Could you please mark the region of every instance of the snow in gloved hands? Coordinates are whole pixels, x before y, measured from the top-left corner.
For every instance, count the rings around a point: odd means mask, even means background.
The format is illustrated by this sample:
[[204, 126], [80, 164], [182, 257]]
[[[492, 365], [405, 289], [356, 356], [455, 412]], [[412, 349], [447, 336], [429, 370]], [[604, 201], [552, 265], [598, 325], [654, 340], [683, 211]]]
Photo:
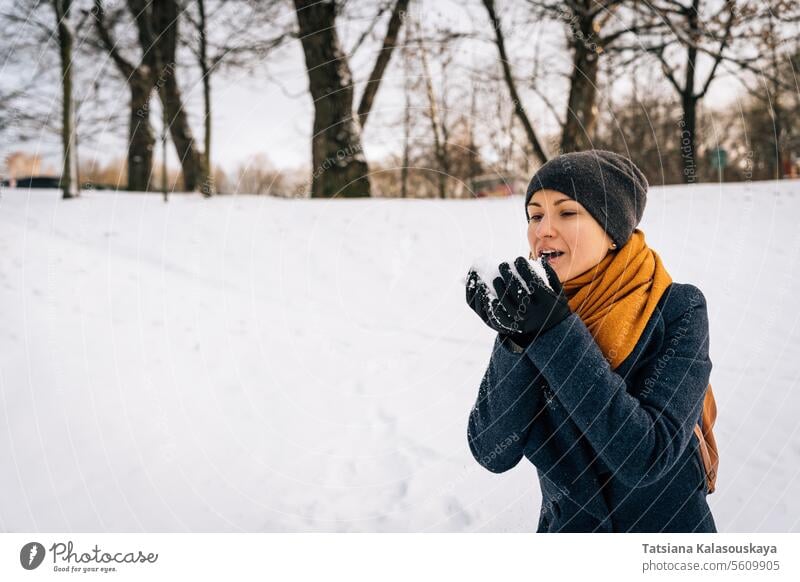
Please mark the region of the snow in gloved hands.
[[[479, 257], [473, 260], [470, 270], [475, 271], [486, 284], [491, 297], [497, 297], [492, 283], [496, 277], [501, 277], [499, 266], [502, 262], [488, 257]], [[541, 258], [535, 260], [527, 259], [534, 273], [548, 289], [553, 290], [544, 267]], [[513, 260], [507, 261], [511, 271], [515, 278], [519, 280], [521, 287], [530, 293], [531, 291], [527, 286], [524, 279], [520, 275], [517, 270]], [[463, 282], [467, 283], [466, 277]]]

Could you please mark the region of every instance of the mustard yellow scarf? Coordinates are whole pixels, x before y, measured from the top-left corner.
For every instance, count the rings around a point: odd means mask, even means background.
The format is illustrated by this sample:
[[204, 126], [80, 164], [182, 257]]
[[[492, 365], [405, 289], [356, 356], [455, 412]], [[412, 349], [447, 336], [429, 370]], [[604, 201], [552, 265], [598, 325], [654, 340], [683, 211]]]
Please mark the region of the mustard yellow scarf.
[[[658, 254], [646, 245], [644, 233], [636, 228], [627, 243], [617, 253], [609, 253], [599, 264], [574, 278], [562, 283], [571, 310], [578, 314], [591, 333], [612, 368], [617, 368], [633, 350], [663, 294], [672, 282], [672, 278], [666, 270]], [[702, 427], [698, 424], [693, 429], [698, 438], [700, 454], [704, 465], [709, 493], [714, 491], [719, 460], [719, 456], [713, 430], [716, 417], [716, 404], [710, 383], [706, 391], [702, 416]]]
[[633, 350], [664, 292], [672, 281], [658, 254], [646, 245], [644, 233], [636, 228], [627, 243], [617, 252], [608, 254], [599, 264], [574, 278], [562, 283], [571, 310], [577, 314], [588, 328], [613, 369], [619, 366]]

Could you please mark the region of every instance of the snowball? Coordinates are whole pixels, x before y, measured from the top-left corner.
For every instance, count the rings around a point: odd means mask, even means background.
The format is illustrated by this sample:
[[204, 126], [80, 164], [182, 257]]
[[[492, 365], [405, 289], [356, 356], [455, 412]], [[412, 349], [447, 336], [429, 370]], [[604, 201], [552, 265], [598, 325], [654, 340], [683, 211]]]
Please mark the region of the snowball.
[[553, 290], [553, 289], [546, 272], [541, 257], [540, 259], [532, 260], [528, 259], [529, 264], [531, 265], [534, 272], [544, 283], [548, 289]]
[[[494, 289], [493, 282], [496, 277], [501, 277], [499, 266], [503, 261], [499, 261], [488, 257], [477, 257], [472, 263], [470, 270], [476, 271], [481, 278], [487, 285], [490, 296], [496, 297], [496, 293]], [[552, 287], [548, 279], [547, 274], [540, 259], [534, 260], [527, 259], [532, 268], [533, 272], [540, 278], [546, 287], [552, 291]], [[512, 273], [519, 281], [523, 289], [530, 293], [531, 291], [527, 286], [524, 280], [517, 271], [516, 266], [513, 260], [507, 261]]]

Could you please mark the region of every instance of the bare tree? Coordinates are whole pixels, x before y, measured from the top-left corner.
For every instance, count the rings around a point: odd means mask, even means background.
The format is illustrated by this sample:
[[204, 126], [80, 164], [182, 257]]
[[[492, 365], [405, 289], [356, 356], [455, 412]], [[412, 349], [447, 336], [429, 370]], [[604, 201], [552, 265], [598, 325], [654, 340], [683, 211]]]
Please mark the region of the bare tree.
[[736, 34], [736, 41], [744, 39], [749, 47], [752, 60], [741, 54], [734, 58], [728, 56], [726, 64], [731, 64], [736, 76], [749, 96], [739, 114], [749, 123], [743, 139], [749, 142], [756, 159], [753, 163], [769, 167], [760, 177], [781, 179], [791, 162], [791, 149], [797, 146], [799, 140], [797, 118], [800, 90], [797, 77], [800, 52], [798, 37], [800, 20], [800, 5], [790, 0], [764, 0], [757, 5], [757, 9], [747, 14], [745, 29]]
[[364, 89], [358, 109], [358, 115], [361, 126], [365, 126], [380, 84], [397, 42], [398, 33], [404, 19], [407, 15], [406, 11], [410, 0], [397, 0], [392, 11], [382, 46]]
[[[82, 132], [84, 139], [79, 142], [91, 145], [94, 137], [109, 128], [117, 126], [118, 117], [114, 108], [117, 98], [98, 81], [95, 49], [90, 47], [91, 21], [89, 10], [93, 0], [62, 2], [31, 0], [15, 0], [0, 7], [0, 37], [5, 55], [6, 79], [0, 100], [0, 129], [3, 133], [2, 144], [22, 144], [36, 140], [38, 154], [45, 159], [58, 154], [58, 172], [64, 175], [64, 187], [71, 183], [69, 198], [79, 193], [83, 185], [79, 170], [78, 137]], [[59, 150], [52, 151], [51, 141], [55, 137]], [[48, 164], [43, 171], [54, 172]]]
[[420, 40], [418, 25], [415, 19], [409, 18], [409, 26], [414, 39], [422, 69], [422, 75], [427, 101], [427, 117], [430, 124], [434, 145], [434, 154], [438, 168], [437, 177], [439, 198], [445, 198], [447, 190], [447, 179], [450, 173], [447, 148], [446, 124], [444, 120], [440, 118], [440, 106], [433, 86], [431, 70], [428, 60], [428, 51], [427, 44]]
[[523, 127], [535, 155], [542, 164], [548, 160], [548, 156], [534, 129], [533, 125], [528, 116], [517, 88], [515, 80], [511, 70], [511, 65], [505, 47], [505, 39], [502, 28], [496, 9], [494, 0], [482, 0], [487, 11], [494, 31], [495, 40], [505, 81], [513, 103], [515, 113]]
[[[293, 0], [309, 79], [309, 90], [313, 99], [315, 112], [312, 141], [312, 197], [354, 197], [371, 195], [367, 164], [363, 151], [361, 133], [362, 127], [353, 111], [354, 94], [352, 76], [347, 57], [343, 52], [336, 28], [336, 20], [341, 7], [339, 2], [319, 2], [315, 0]], [[393, 50], [400, 15], [408, 3], [404, 0], [396, 0], [385, 39], [368, 84], [367, 97], [359, 108], [358, 116], [366, 120], [387, 64]]]
[[[200, 71], [203, 90], [204, 122], [204, 135], [203, 162], [206, 168], [212, 168], [212, 80], [221, 70], [252, 70], [267, 59], [271, 52], [297, 37], [296, 29], [276, 22], [280, 20], [278, 10], [283, 8], [282, 3], [275, 0], [268, 0], [255, 3], [250, 0], [199, 0], [189, 4], [181, 16], [190, 24], [182, 42], [192, 53]], [[210, 174], [209, 179], [214, 180], [214, 175]]]
[[[79, 186], [76, 182], [75, 163], [75, 138], [73, 84], [75, 29], [72, 19], [74, 10], [71, 0], [51, 0], [45, 3], [20, 1], [4, 7], [4, 11], [0, 15], [4, 20], [18, 27], [18, 34], [28, 34], [32, 29], [39, 33], [38, 42], [45, 44], [55, 39], [58, 50], [59, 74], [58, 84], [60, 96], [61, 115], [60, 123], [57, 129], [61, 144], [61, 170], [60, 187], [62, 191], [62, 198], [69, 199], [79, 196]], [[11, 106], [12, 115], [6, 118], [4, 125], [18, 125], [21, 119], [34, 120], [38, 113], [19, 114], [22, 109], [32, 109], [29, 101], [26, 107]], [[30, 101], [32, 86], [10, 90], [6, 96], [12, 104], [14, 99]], [[52, 11], [53, 20], [46, 21], [39, 19], [36, 11], [41, 7], [45, 7]], [[46, 128], [47, 124], [36, 119], [36, 124], [41, 128]]]
[[73, 106], [72, 83], [73, 47], [74, 33], [70, 23], [71, 0], [51, 0], [56, 20], [57, 34], [61, 67], [62, 89], [62, 125], [61, 129], [63, 152], [63, 167], [61, 179], [62, 198], [67, 199], [78, 196], [78, 191], [73, 173], [73, 162], [75, 137], [73, 123], [74, 110]]
[[196, 25], [195, 24], [198, 34], [198, 44], [197, 59], [201, 69], [203, 88], [204, 110], [204, 158], [203, 163], [207, 169], [211, 169], [211, 125], [212, 121], [211, 114], [211, 67], [209, 66], [208, 53], [207, 20], [205, 6], [205, 0], [197, 0], [198, 18]]
[[361, 128], [353, 116], [353, 92], [352, 75], [346, 58], [341, 47], [336, 28], [337, 7], [334, 2], [317, 2], [313, 0], [294, 0], [309, 79], [309, 89], [313, 99], [315, 112], [312, 139], [312, 179], [311, 196], [320, 198], [370, 196], [370, 190], [367, 163], [363, 153], [361, 138]]
[[401, 52], [403, 67], [403, 84], [404, 102], [403, 125], [403, 149], [401, 167], [401, 197], [405, 199], [408, 195], [409, 175], [411, 141], [411, 126], [412, 120], [411, 101], [411, 97], [413, 85], [411, 78], [411, 70], [410, 63], [411, 59], [410, 50], [409, 27], [407, 26], [404, 31], [404, 40]]
[[177, 0], [126, 0], [127, 9], [136, 26], [136, 36], [141, 56], [137, 63], [125, 58], [111, 32], [112, 25], [121, 18], [122, 13], [119, 9], [108, 19], [102, 0], [95, 0], [94, 11], [96, 28], [101, 45], [108, 53], [129, 86], [131, 94], [129, 136], [129, 189], [146, 190], [152, 174], [152, 156], [155, 140], [149, 118], [150, 102], [153, 91], [157, 92], [182, 171], [184, 189], [191, 191], [201, 191], [206, 197], [214, 193], [213, 184], [209, 178], [204, 156], [197, 148], [177, 79], [178, 61], [176, 56], [181, 8]]
[[567, 105], [567, 113], [561, 139], [561, 149], [566, 152], [586, 149], [591, 147], [591, 140], [597, 120], [597, 94], [599, 63], [601, 56], [615, 40], [624, 33], [625, 29], [604, 35], [607, 24], [621, 3], [621, 0], [578, 0], [564, 4], [562, 16], [570, 27], [569, 43], [572, 54], [572, 71], [569, 84], [570, 88]]
[[[648, 13], [646, 18], [642, 16], [642, 9], [638, 8], [640, 0], [571, 0], [566, 2], [554, 0], [528, 0], [534, 19], [539, 20], [547, 19], [564, 25], [567, 30], [567, 42], [571, 60], [566, 111], [561, 126], [560, 151], [567, 152], [591, 148], [598, 114], [598, 77], [602, 58], [610, 53], [625, 49], [620, 46], [623, 42], [662, 28], [663, 24]], [[641, 52], [627, 50], [637, 58], [641, 58]], [[547, 107], [553, 107], [547, 100]]]
[[[158, 70], [156, 87], [169, 123], [170, 135], [176, 150], [182, 169], [184, 188], [189, 191], [199, 191], [205, 196], [211, 196], [214, 192], [213, 184], [209, 178], [209, 168], [205, 165], [203, 156], [197, 147], [184, 105], [181, 90], [177, 80], [178, 63], [176, 57], [180, 12], [177, 0], [163, 0], [152, 4], [152, 23]], [[135, 0], [140, 3], [146, 0]]]
[[[724, 0], [718, 8], [708, 8], [712, 4], [706, 0], [652, 0], [646, 4], [666, 26], [668, 30], [654, 43], [643, 43], [647, 51], [656, 57], [666, 78], [678, 94], [682, 109], [682, 117], [677, 129], [680, 134], [680, 154], [683, 164], [683, 176], [686, 183], [696, 182], [697, 176], [697, 104], [707, 93], [731, 44], [735, 24], [739, 21], [740, 15], [734, 0]], [[677, 45], [685, 50], [683, 64], [675, 66], [668, 57], [667, 49]], [[698, 77], [698, 61], [701, 54], [711, 55], [711, 66], [704, 79]]]
[[112, 15], [107, 15], [103, 0], [94, 0], [93, 16], [99, 42], [109, 56], [128, 86], [130, 94], [127, 163], [127, 189], [134, 191], [145, 191], [149, 189], [153, 165], [153, 156], [155, 137], [150, 120], [150, 101], [156, 82], [156, 52], [152, 50], [154, 41], [151, 19], [142, 0], [128, 0], [128, 6], [136, 25], [141, 56], [135, 62], [123, 55], [122, 47], [112, 33], [112, 29], [122, 16], [122, 12], [116, 9]]
[[647, 73], [642, 87], [636, 87], [630, 94], [609, 102], [600, 112], [593, 141], [593, 147], [611, 150], [626, 154], [640, 167], [652, 184], [682, 183], [682, 162], [672, 153], [680, 149], [679, 134], [675, 132], [675, 120], [681, 110], [679, 102], [664, 85], [660, 72]]

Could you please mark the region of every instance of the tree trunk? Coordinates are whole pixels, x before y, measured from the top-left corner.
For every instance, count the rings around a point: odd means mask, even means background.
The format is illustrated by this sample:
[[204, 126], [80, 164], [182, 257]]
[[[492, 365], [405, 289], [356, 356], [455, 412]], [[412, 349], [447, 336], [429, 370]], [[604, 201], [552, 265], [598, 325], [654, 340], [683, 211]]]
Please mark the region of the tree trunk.
[[164, 82], [159, 92], [161, 103], [164, 108], [169, 126], [169, 132], [181, 165], [184, 187], [186, 191], [199, 191], [205, 196], [211, 196], [214, 192], [208, 176], [201, 153], [197, 150], [195, 142], [182, 101], [182, 96], [173, 72], [165, 73]]
[[696, 111], [697, 99], [693, 93], [684, 92], [681, 98], [682, 106], [682, 119], [679, 124], [679, 128], [681, 132], [680, 139], [680, 144], [681, 164], [684, 183], [690, 184], [697, 182], [697, 166], [695, 140], [696, 128]]
[[181, 165], [185, 191], [201, 191], [204, 196], [213, 195], [213, 186], [208, 178], [208, 172], [202, 156], [198, 151], [183, 104], [181, 92], [176, 77], [176, 48], [178, 33], [179, 10], [175, 0], [166, 0], [153, 4], [153, 16], [158, 62], [158, 84], [160, 98], [169, 120], [170, 134]]
[[565, 153], [590, 149], [597, 118], [597, 107], [596, 103], [598, 63], [598, 39], [594, 33], [594, 17], [581, 17], [578, 21], [578, 25], [573, 31], [572, 43], [573, 47], [573, 65], [565, 124], [562, 135], [561, 150]]
[[154, 73], [154, 65], [155, 61], [152, 50], [150, 13], [144, 1], [128, 0], [128, 8], [137, 25], [139, 42], [142, 52], [141, 62], [136, 65], [124, 58], [120, 52], [118, 44], [111, 34], [114, 24], [106, 22], [106, 16], [102, 0], [95, 0], [93, 12], [95, 21], [95, 26], [101, 42], [122, 76], [127, 81], [131, 96], [129, 116], [129, 137], [127, 157], [127, 189], [134, 191], [148, 191], [152, 175], [153, 153], [155, 139], [150, 120], [150, 101], [155, 84]]
[[774, 149], [775, 153], [774, 160], [774, 172], [772, 172], [773, 177], [778, 180], [783, 179], [783, 169], [784, 165], [783, 146], [784, 142], [783, 135], [783, 131], [784, 127], [782, 118], [783, 118], [781, 107], [779, 103], [780, 95], [773, 88], [773, 100], [770, 105], [769, 111], [773, 126]]
[[446, 152], [446, 144], [445, 140], [441, 134], [442, 125], [439, 118], [437, 99], [434, 91], [427, 59], [427, 52], [423, 42], [420, 42], [419, 46], [421, 62], [423, 69], [423, 76], [428, 102], [428, 116], [431, 124], [434, 143], [434, 153], [438, 167], [438, 174], [437, 178], [439, 197], [443, 199], [446, 197], [446, 184], [448, 173], [448, 163]]
[[406, 79], [404, 88], [405, 94], [405, 108], [403, 122], [403, 159], [401, 171], [401, 198], [406, 198], [408, 194], [409, 171], [410, 157], [410, 135], [411, 113], [411, 108], [409, 95], [408, 80]]
[[697, 182], [696, 131], [696, 112], [698, 97], [695, 93], [695, 77], [698, 51], [696, 45], [700, 38], [698, 8], [700, 0], [694, 0], [692, 6], [687, 13], [688, 34], [692, 42], [687, 48], [687, 58], [685, 80], [681, 96], [683, 118], [679, 126], [681, 131], [680, 148], [683, 178], [684, 182], [688, 184]]
[[204, 0], [198, 0], [199, 22], [200, 27], [199, 31], [200, 41], [200, 64], [202, 76], [204, 105], [204, 149], [203, 154], [204, 164], [210, 178], [213, 178], [211, 170], [211, 158], [210, 154], [212, 125], [211, 116], [211, 74], [209, 67], [207, 53], [207, 26]]
[[57, 22], [57, 26], [61, 71], [62, 97], [62, 124], [61, 131], [63, 154], [62, 174], [60, 182], [63, 200], [78, 196], [78, 191], [75, 187], [73, 173], [73, 146], [74, 140], [72, 89], [72, 61], [73, 35], [67, 19], [70, 6], [70, 0], [53, 0], [54, 9]]
[[447, 139], [444, 133], [445, 124], [440, 120], [438, 103], [432, 82], [432, 78], [428, 62], [426, 45], [419, 37], [419, 23], [414, 20], [410, 20], [407, 24], [412, 37], [415, 38], [422, 67], [422, 77], [428, 103], [428, 109], [427, 116], [430, 122], [434, 145], [434, 155], [437, 165], [437, 180], [438, 194], [441, 199], [446, 198], [447, 184], [449, 173], [449, 161], [447, 149]]
[[407, 26], [404, 31], [403, 47], [401, 50], [401, 54], [403, 61], [403, 73], [404, 77], [403, 86], [405, 103], [403, 121], [403, 158], [401, 172], [401, 198], [406, 198], [408, 194], [410, 155], [411, 121], [411, 103], [410, 54], [409, 27]]
[[335, 26], [336, 10], [335, 2], [320, 2], [316, 0], [294, 0], [309, 81], [309, 87], [315, 109], [312, 140], [312, 181], [311, 196], [315, 198], [350, 197], [370, 196], [370, 184], [367, 163], [363, 154], [360, 126], [353, 117], [353, 90], [351, 73], [345, 56], [341, 48]]
[[155, 139], [150, 122], [149, 115], [150, 101], [154, 84], [151, 77], [137, 75], [129, 80], [131, 95], [128, 158], [128, 189], [134, 191], [147, 191], [150, 187]]
[[[784, 144], [783, 135], [784, 128], [788, 126], [783, 121], [784, 116], [781, 104], [781, 88], [774, 80], [771, 84], [771, 93], [768, 93], [768, 100], [770, 115], [773, 122], [773, 130], [775, 150], [775, 170], [772, 175], [779, 180], [783, 178], [783, 148]], [[768, 40], [770, 52], [771, 66], [772, 70], [771, 73], [775, 79], [779, 79], [781, 74], [780, 60], [777, 53], [777, 45], [774, 27], [774, 14], [769, 10], [767, 14], [768, 24]]]

